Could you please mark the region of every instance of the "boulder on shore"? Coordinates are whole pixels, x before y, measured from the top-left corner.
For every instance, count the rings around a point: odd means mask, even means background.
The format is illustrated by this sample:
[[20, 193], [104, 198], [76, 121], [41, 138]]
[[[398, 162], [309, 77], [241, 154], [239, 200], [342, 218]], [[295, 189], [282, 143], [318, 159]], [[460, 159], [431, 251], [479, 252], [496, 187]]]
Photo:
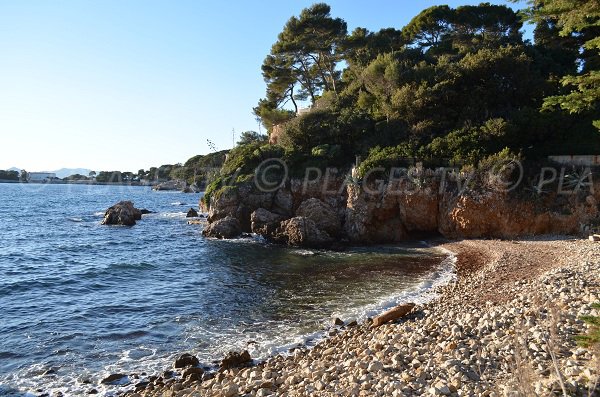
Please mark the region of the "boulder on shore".
[[176, 360], [174, 364], [174, 368], [180, 368], [193, 367], [198, 366], [199, 362], [198, 358], [188, 353], [186, 353], [182, 355], [177, 359]]
[[130, 201], [122, 201], [112, 206], [106, 211], [103, 219], [101, 225], [119, 225], [132, 226], [136, 224], [136, 220], [140, 220], [142, 216], [142, 212], [138, 209], [134, 207], [133, 203]]
[[341, 221], [334, 210], [331, 206], [316, 198], [311, 198], [302, 202], [296, 211], [296, 215], [312, 220], [320, 230], [324, 231], [331, 236], [338, 236], [341, 231]]
[[308, 247], [322, 247], [329, 246], [334, 240], [328, 233], [319, 229], [313, 220], [303, 217], [295, 217], [282, 222], [276, 233], [276, 239], [293, 246]]
[[254, 233], [260, 234], [264, 236], [269, 236], [275, 232], [281, 221], [285, 219], [283, 216], [274, 213], [267, 210], [263, 208], [259, 208], [251, 214], [251, 231]]
[[122, 381], [128, 376], [124, 374], [120, 374], [116, 373], [118, 374], [112, 374], [101, 380], [102, 385], [103, 384], [113, 384], [122, 382]]
[[220, 365], [220, 369], [225, 369], [236, 368], [245, 366], [249, 365], [252, 361], [251, 357], [248, 351], [244, 350], [243, 352], [229, 352], [221, 362]]
[[237, 237], [241, 235], [242, 231], [241, 225], [237, 218], [230, 216], [225, 216], [227, 217], [218, 220], [210, 224], [203, 230], [202, 235], [208, 237], [212, 237], [224, 239], [229, 239]]
[[193, 208], [190, 208], [187, 213], [186, 216], [186, 218], [198, 217], [199, 215], [197, 211]]

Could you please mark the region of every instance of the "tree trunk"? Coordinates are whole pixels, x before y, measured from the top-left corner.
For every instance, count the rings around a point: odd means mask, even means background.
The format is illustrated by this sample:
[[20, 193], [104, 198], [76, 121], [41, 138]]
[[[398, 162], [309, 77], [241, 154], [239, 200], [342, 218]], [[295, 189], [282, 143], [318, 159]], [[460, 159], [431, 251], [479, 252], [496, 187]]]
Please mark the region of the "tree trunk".
[[406, 315], [411, 312], [415, 305], [414, 303], [408, 303], [401, 305], [397, 306], [389, 310], [374, 318], [372, 325], [374, 327], [378, 327], [387, 322], [398, 319]]

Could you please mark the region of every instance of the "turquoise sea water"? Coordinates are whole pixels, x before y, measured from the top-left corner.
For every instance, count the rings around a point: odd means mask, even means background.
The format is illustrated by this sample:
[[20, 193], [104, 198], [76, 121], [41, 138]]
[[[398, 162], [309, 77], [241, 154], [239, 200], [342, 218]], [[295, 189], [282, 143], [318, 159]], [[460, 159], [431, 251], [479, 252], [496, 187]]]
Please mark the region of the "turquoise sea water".
[[[201, 237], [201, 225], [186, 225], [185, 212], [191, 207], [197, 208], [198, 194], [154, 192], [144, 187], [0, 184], [0, 396], [44, 395], [86, 395], [94, 388], [102, 395], [113, 395], [120, 387], [98, 385], [101, 379], [109, 373], [152, 374], [170, 367], [175, 356], [184, 352], [195, 353], [207, 367], [230, 350], [248, 349], [255, 359], [281, 352], [320, 335], [329, 325], [333, 316], [361, 319], [403, 300], [414, 300], [432, 285], [449, 277], [449, 265], [445, 255], [417, 243], [400, 246], [356, 248], [338, 252], [291, 249], [267, 244], [257, 238], [228, 241], [209, 240]], [[100, 226], [104, 209], [123, 199], [133, 200], [137, 208], [147, 208], [157, 213], [147, 215], [132, 228]]]

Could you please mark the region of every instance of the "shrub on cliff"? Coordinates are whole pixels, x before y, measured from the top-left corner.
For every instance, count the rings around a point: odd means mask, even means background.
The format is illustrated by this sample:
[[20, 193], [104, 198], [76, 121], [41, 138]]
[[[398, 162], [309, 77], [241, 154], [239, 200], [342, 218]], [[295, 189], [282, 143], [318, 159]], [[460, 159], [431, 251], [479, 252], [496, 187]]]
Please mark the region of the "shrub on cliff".
[[208, 205], [212, 196], [225, 186], [233, 186], [251, 179], [256, 169], [263, 161], [274, 158], [281, 158], [284, 154], [284, 150], [280, 146], [265, 144], [259, 141], [237, 146], [230, 151], [219, 173], [206, 188], [202, 200], [204, 204]]
[[359, 177], [362, 178], [366, 176], [369, 172], [377, 168], [385, 168], [384, 172], [389, 171], [393, 167], [407, 167], [413, 164], [413, 159], [416, 157], [415, 148], [408, 143], [404, 143], [399, 145], [391, 147], [386, 147], [382, 148], [378, 146], [370, 150], [367, 158], [359, 164], [357, 172]]

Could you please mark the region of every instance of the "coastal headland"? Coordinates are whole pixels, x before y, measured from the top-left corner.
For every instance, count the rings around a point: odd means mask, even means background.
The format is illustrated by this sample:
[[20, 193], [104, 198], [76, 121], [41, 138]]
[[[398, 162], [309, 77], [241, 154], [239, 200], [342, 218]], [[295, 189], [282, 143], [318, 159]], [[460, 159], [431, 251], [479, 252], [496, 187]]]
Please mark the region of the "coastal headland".
[[591, 306], [600, 300], [600, 250], [595, 242], [563, 236], [541, 236], [534, 239], [432, 241], [434, 245], [456, 253], [456, 281], [437, 289], [437, 297], [425, 305], [418, 305], [406, 318], [374, 328], [369, 322], [333, 328], [328, 337], [312, 348], [299, 348], [286, 355], [278, 355], [248, 367], [225, 369], [198, 377], [194, 371], [182, 369], [165, 376], [157, 376], [124, 395], [131, 397], [146, 396], [395, 396], [432, 395], [471, 396], [539, 396], [543, 395], [594, 396], [599, 394], [600, 353], [598, 346], [586, 348], [577, 344], [575, 338], [589, 331], [589, 326], [582, 320], [583, 316], [600, 314]]

